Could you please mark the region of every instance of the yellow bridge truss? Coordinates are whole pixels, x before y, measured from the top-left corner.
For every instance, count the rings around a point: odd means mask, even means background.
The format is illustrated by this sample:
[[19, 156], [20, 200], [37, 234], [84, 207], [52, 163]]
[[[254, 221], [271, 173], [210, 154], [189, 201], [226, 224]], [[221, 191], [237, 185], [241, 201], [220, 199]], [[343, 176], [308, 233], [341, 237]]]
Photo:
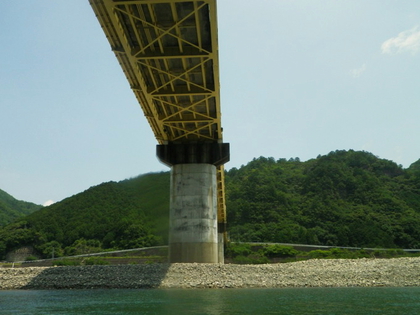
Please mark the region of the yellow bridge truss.
[[[209, 142], [222, 142], [222, 133], [220, 103], [216, 0], [89, 0], [104, 32], [149, 123], [159, 144]], [[224, 166], [217, 166], [218, 194], [218, 223], [226, 224], [226, 214], [224, 184]]]

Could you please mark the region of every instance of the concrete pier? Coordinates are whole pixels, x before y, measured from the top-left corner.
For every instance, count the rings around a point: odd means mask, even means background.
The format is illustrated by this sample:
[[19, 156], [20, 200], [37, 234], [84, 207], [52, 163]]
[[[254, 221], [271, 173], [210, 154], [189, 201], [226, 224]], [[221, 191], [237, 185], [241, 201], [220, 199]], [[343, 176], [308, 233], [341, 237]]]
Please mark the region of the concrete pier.
[[164, 163], [171, 167], [170, 202], [169, 253], [169, 263], [224, 263], [223, 233], [218, 222], [217, 181], [217, 166], [221, 165], [229, 160], [229, 144], [217, 143], [186, 143], [181, 144], [157, 145], [157, 156]]
[[171, 176], [170, 211], [169, 257], [170, 262], [182, 262], [215, 263], [219, 263], [218, 252], [217, 213], [217, 196], [216, 167], [209, 164], [179, 164], [172, 167]]

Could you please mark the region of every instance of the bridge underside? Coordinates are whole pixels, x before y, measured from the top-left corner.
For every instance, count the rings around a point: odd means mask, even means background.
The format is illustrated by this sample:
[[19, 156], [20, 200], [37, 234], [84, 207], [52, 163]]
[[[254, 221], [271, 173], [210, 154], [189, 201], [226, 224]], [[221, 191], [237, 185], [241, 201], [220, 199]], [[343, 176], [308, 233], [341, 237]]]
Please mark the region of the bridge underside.
[[[229, 144], [223, 144], [222, 135], [219, 84], [216, 0], [89, 0], [110, 44], [149, 123], [159, 144], [157, 148], [158, 156], [163, 162], [172, 167], [171, 209], [170, 214], [171, 230], [169, 239], [176, 240], [177, 245], [170, 246], [170, 251], [183, 254], [170, 256], [171, 261], [208, 262], [223, 261], [223, 255], [217, 253], [210, 258], [206, 258], [209, 250], [195, 250], [193, 254], [188, 254], [192, 248], [207, 248], [207, 244], [214, 243], [214, 230], [218, 236], [215, 241], [220, 253], [226, 233], [226, 219], [223, 164], [229, 160]], [[180, 196], [180, 187], [190, 186], [191, 178], [203, 185], [201, 190], [189, 189], [195, 193], [185, 192]], [[183, 221], [178, 216], [181, 210], [185, 210], [182, 215]], [[193, 171], [197, 169], [197, 165], [203, 169], [199, 172]], [[215, 170], [208, 173], [207, 166]], [[196, 244], [188, 247], [183, 245], [191, 243]], [[201, 213], [199, 220], [196, 213]]]

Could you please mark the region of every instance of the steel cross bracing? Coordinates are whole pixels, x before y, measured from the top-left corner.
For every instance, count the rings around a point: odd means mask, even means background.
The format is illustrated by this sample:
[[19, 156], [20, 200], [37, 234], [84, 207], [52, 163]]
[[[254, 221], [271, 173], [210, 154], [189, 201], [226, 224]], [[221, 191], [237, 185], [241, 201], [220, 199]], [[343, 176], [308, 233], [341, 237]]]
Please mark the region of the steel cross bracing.
[[[92, 7], [143, 111], [152, 129], [159, 144], [194, 142], [222, 142], [222, 135], [219, 84], [216, 0], [187, 1], [183, 0], [89, 0]], [[218, 223], [226, 223], [224, 187], [224, 165], [217, 167], [218, 195]]]

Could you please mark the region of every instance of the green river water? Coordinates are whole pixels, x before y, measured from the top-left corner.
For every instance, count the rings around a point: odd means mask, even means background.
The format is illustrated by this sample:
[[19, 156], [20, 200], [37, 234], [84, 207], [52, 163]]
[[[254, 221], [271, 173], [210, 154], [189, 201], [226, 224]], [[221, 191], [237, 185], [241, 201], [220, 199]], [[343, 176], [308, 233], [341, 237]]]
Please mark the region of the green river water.
[[420, 314], [420, 287], [392, 288], [300, 288], [266, 289], [169, 289], [121, 290], [22, 290], [0, 291], [0, 314], [12, 315], [39, 314], [45, 315], [50, 314], [174, 314], [321, 314]]

